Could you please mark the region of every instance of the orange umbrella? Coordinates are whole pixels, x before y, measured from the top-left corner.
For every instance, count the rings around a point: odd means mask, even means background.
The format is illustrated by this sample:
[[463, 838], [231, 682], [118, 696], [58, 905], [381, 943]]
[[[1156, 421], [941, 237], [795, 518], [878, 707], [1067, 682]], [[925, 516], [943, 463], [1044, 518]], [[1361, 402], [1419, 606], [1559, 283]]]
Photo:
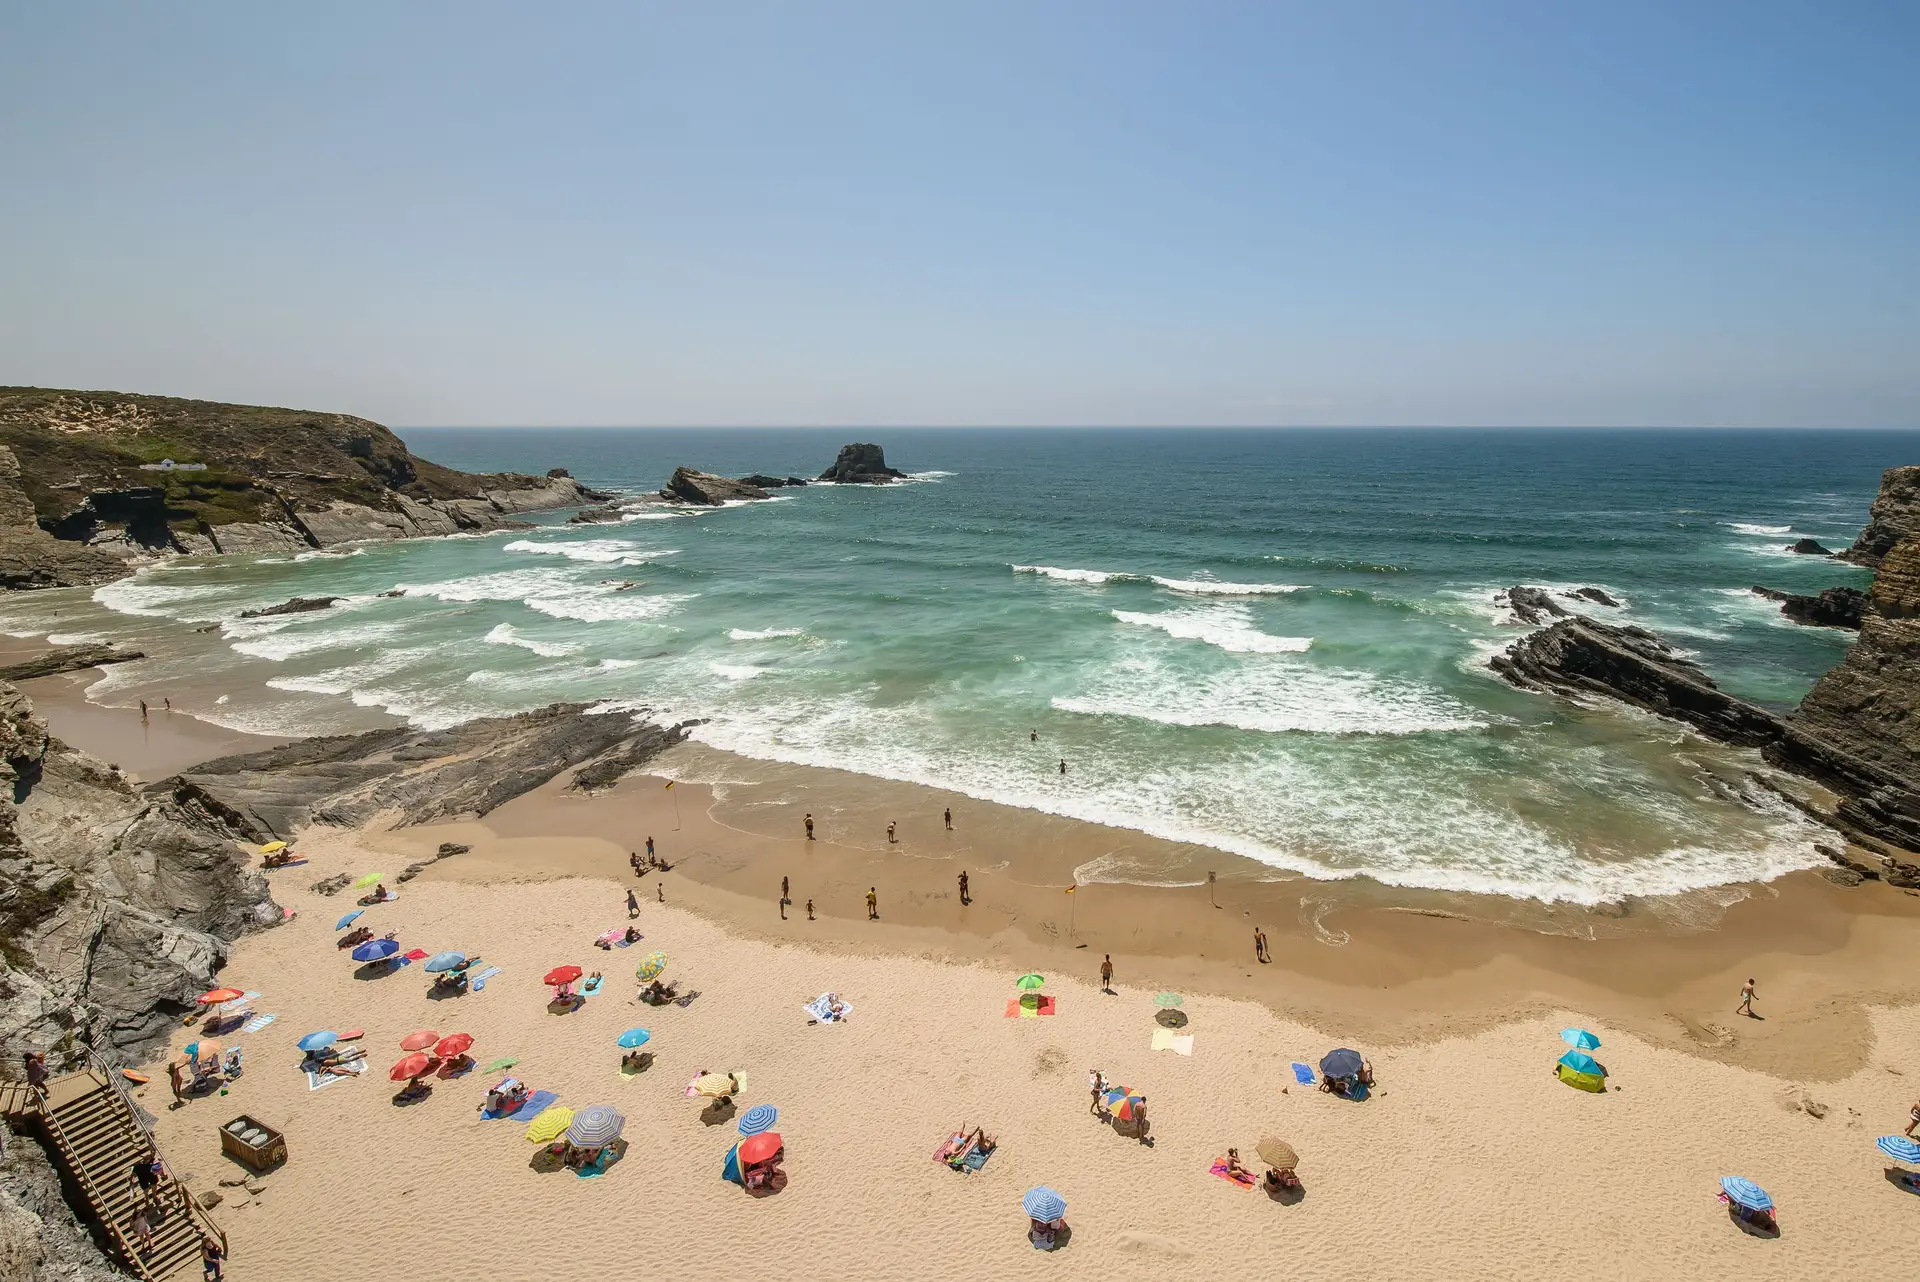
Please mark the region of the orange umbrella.
[[782, 1149], [782, 1137], [776, 1132], [764, 1132], [744, 1139], [739, 1146], [739, 1159], [743, 1165], [753, 1165], [769, 1160]]
[[425, 1075], [431, 1070], [432, 1060], [425, 1054], [416, 1052], [408, 1055], [394, 1065], [390, 1072], [390, 1079], [394, 1081], [409, 1081]]
[[543, 982], [548, 985], [556, 986], [569, 984], [581, 978], [583, 973], [582, 968], [576, 965], [563, 965], [548, 972], [544, 978]]
[[424, 1029], [409, 1034], [401, 1040], [400, 1045], [403, 1050], [416, 1052], [427, 1050], [440, 1040], [440, 1035], [436, 1030]]
[[471, 1047], [474, 1039], [471, 1035], [464, 1033], [456, 1033], [441, 1039], [434, 1048], [434, 1054], [445, 1061], [464, 1055]]
[[202, 1039], [192, 1047], [195, 1060], [217, 1060], [222, 1052], [222, 1043], [216, 1039]]
[[196, 999], [197, 1003], [204, 1005], [215, 1005], [239, 999], [246, 995], [243, 991], [231, 988], [216, 988], [201, 995]]

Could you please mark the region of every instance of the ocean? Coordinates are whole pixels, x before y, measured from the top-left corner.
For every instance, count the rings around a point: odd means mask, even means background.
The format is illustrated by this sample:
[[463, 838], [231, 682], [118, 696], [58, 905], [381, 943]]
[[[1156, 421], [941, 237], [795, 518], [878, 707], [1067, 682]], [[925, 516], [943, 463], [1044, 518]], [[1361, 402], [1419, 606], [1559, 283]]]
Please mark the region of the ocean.
[[[154, 644], [157, 661], [107, 670], [91, 697], [112, 704], [193, 688], [198, 714], [236, 728], [291, 735], [360, 729], [382, 712], [429, 727], [571, 699], [700, 724], [696, 738], [742, 759], [839, 768], [1219, 848], [1288, 874], [1586, 904], [1766, 879], [1819, 863], [1812, 826], [1741, 779], [1758, 758], [1705, 743], [1656, 717], [1519, 693], [1492, 676], [1486, 658], [1525, 632], [1494, 604], [1505, 586], [1602, 587], [1622, 608], [1563, 602], [1600, 618], [1656, 628], [1738, 695], [1786, 709], [1844, 653], [1850, 634], [1792, 625], [1751, 584], [1801, 591], [1868, 581], [1864, 570], [1783, 550], [1802, 535], [1842, 549], [1863, 525], [1883, 467], [1920, 460], [1920, 433], [1676, 431], [1252, 430], [412, 430], [402, 433], [417, 454], [472, 471], [569, 469], [588, 484], [634, 492], [656, 489], [678, 463], [725, 473], [818, 474], [848, 439], [876, 439], [911, 480], [890, 487], [812, 486], [726, 509], [640, 508], [619, 524], [571, 526], [550, 515], [534, 530], [279, 556], [168, 561], [106, 587], [0, 598], [5, 631]], [[240, 621], [239, 611], [316, 594], [348, 598], [324, 613]]]

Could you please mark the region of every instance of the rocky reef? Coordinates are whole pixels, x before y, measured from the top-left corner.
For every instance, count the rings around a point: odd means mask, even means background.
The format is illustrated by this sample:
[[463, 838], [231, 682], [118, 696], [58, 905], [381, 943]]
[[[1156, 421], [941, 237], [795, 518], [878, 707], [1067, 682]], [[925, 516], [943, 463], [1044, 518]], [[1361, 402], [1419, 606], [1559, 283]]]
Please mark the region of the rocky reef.
[[719, 506], [729, 501], [762, 500], [770, 497], [763, 488], [748, 482], [679, 466], [659, 494], [662, 500], [708, 506]]
[[575, 506], [606, 499], [557, 468], [543, 476], [463, 473], [417, 457], [387, 427], [352, 416], [128, 394], [0, 387], [0, 588], [28, 588], [99, 583], [126, 573], [128, 561], [175, 553], [290, 552], [360, 540], [427, 536], [512, 527], [516, 514]]
[[136, 660], [146, 657], [142, 651], [123, 648], [109, 643], [83, 643], [48, 649], [19, 662], [0, 668], [0, 681], [16, 682], [109, 664]]
[[1868, 594], [1856, 588], [1841, 586], [1826, 589], [1816, 595], [1795, 594], [1756, 585], [1749, 589], [1757, 595], [1781, 603], [1783, 616], [1805, 625], [1857, 630], [1868, 604]]
[[820, 474], [817, 480], [843, 483], [882, 484], [905, 478], [906, 474], [887, 466], [882, 447], [871, 443], [856, 443], [842, 446], [833, 465]]

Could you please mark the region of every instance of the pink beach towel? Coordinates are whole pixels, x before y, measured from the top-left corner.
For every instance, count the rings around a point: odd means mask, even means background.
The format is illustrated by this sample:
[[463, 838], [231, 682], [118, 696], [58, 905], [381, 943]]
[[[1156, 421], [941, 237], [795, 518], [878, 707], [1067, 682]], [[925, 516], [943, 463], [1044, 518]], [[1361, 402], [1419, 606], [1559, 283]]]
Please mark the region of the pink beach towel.
[[1257, 1179], [1250, 1174], [1238, 1175], [1229, 1173], [1225, 1157], [1215, 1158], [1209, 1172], [1243, 1189], [1252, 1189], [1257, 1185]]

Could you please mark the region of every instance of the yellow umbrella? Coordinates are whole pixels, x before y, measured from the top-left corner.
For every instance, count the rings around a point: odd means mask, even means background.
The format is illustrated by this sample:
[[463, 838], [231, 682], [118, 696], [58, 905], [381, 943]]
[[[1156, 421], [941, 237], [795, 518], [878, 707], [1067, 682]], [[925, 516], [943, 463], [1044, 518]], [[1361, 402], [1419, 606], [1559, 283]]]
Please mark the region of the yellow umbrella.
[[647, 956], [636, 968], [636, 976], [643, 981], [650, 981], [658, 977], [664, 970], [667, 964], [667, 957], [664, 952], [656, 951]]
[[544, 1110], [531, 1121], [525, 1133], [528, 1140], [538, 1143], [547, 1143], [557, 1138], [569, 1128], [574, 1116], [574, 1110], [565, 1106], [553, 1105]]
[[263, 855], [275, 853], [286, 848], [287, 844], [285, 841], [273, 841], [260, 847], [258, 853]]
[[356, 889], [364, 889], [382, 881], [384, 874], [376, 872], [365, 875], [360, 878], [353, 884]]
[[698, 1079], [693, 1084], [697, 1094], [711, 1098], [718, 1098], [728, 1094], [733, 1087], [727, 1073], [710, 1073]]

